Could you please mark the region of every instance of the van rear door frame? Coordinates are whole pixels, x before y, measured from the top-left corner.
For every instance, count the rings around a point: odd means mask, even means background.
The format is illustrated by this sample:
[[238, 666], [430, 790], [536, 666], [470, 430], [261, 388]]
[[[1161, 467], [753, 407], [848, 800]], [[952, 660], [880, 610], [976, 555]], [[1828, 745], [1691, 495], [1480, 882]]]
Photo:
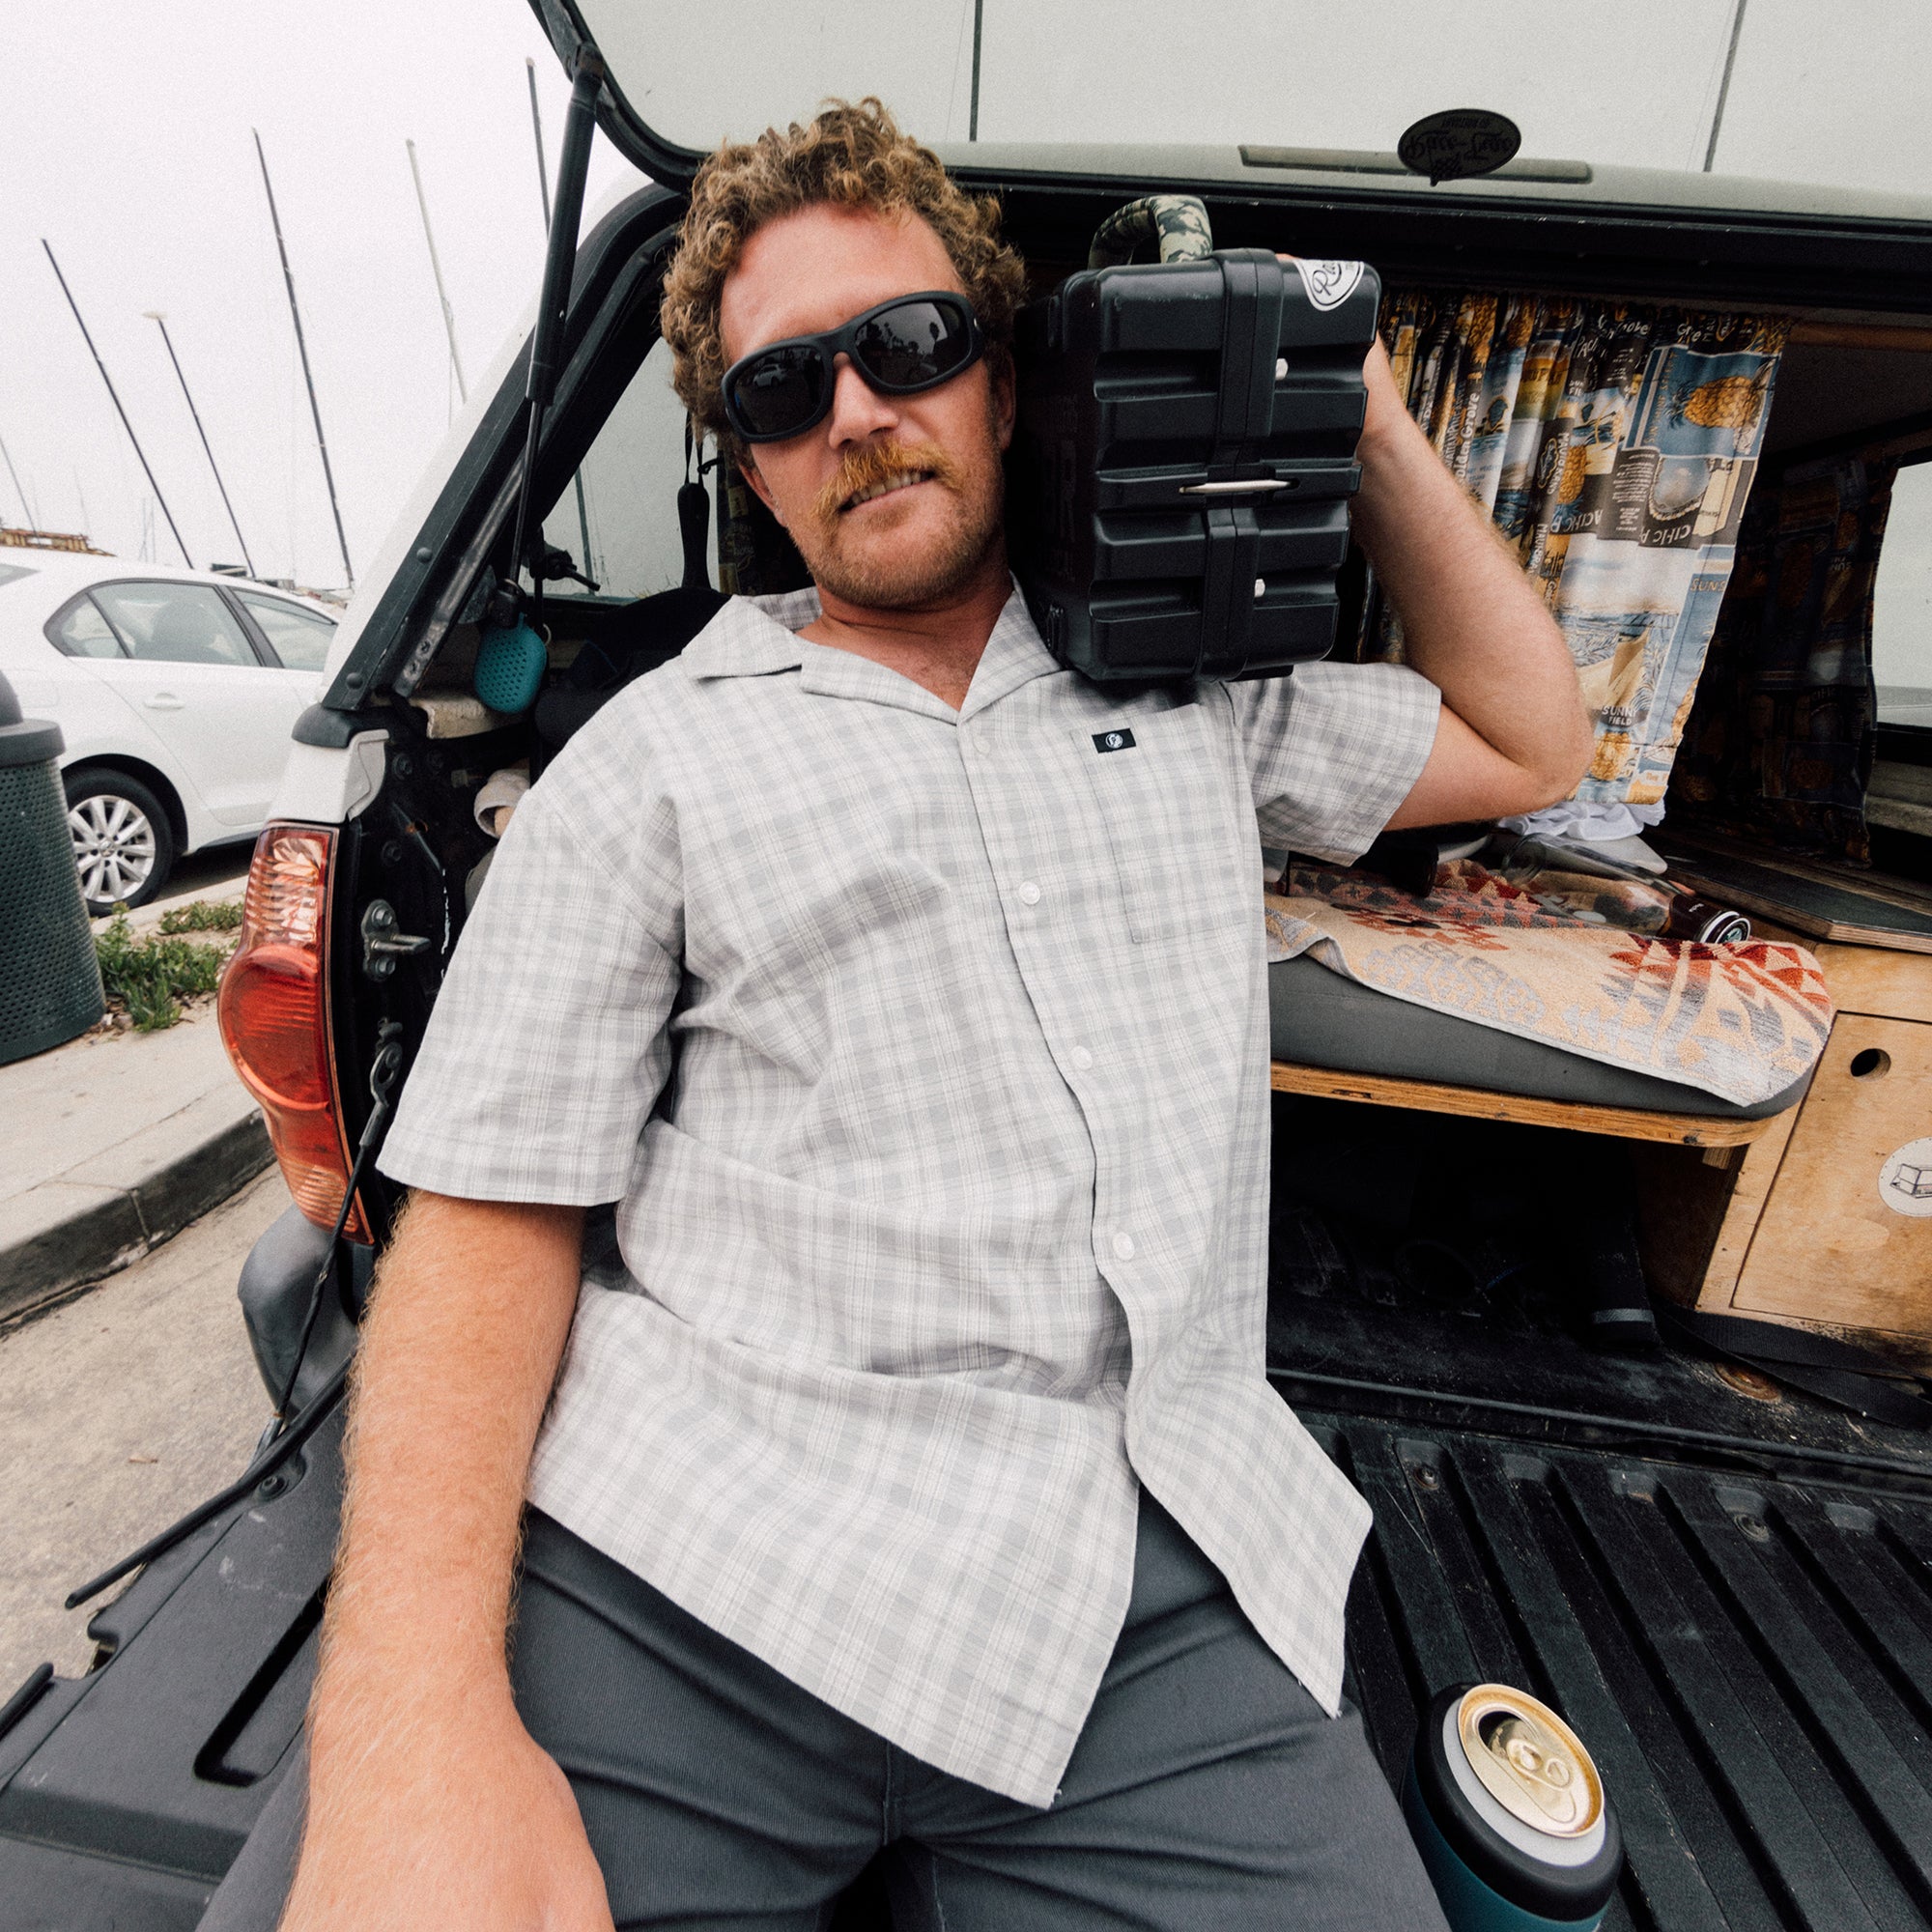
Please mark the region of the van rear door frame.
[[[384, 719], [368, 707], [371, 697], [401, 683], [407, 692], [463, 611], [486, 576], [492, 553], [504, 543], [519, 476], [529, 344], [515, 357], [406, 554], [319, 703], [301, 715], [294, 735], [297, 743], [338, 749]], [[596, 224], [578, 250], [565, 338], [565, 363], [542, 437], [535, 500], [546, 504], [564, 487], [595, 430], [584, 422], [607, 387], [614, 339], [628, 327], [640, 327], [643, 354], [657, 338], [657, 294], [674, 247], [685, 202], [670, 190], [651, 185], [627, 197]]]

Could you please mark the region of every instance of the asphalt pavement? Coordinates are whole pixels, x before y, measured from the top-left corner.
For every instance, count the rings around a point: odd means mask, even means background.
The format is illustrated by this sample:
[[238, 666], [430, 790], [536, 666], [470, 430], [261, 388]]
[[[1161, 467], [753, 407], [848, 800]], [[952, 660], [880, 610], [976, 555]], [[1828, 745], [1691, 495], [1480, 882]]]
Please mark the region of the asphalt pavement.
[[70, 1613], [60, 1607], [68, 1592], [242, 1472], [271, 1406], [254, 1365], [235, 1291], [242, 1264], [253, 1241], [290, 1204], [280, 1174], [272, 1168], [162, 1245], [88, 1293], [0, 1330], [0, 1699], [43, 1660], [65, 1676], [84, 1671], [93, 1651], [83, 1630], [100, 1602]]
[[198, 897], [220, 898], [232, 896], [245, 879], [256, 841], [250, 838], [204, 848], [177, 861], [163, 898], [156, 904], [172, 904]]

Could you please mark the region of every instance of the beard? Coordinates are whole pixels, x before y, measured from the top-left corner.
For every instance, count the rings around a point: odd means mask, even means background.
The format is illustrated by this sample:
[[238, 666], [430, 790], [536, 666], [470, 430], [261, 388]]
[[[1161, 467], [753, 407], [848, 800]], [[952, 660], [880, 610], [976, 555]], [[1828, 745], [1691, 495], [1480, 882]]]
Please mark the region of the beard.
[[[848, 450], [837, 474], [788, 529], [813, 579], [822, 589], [850, 604], [880, 610], [908, 610], [942, 602], [971, 582], [1000, 539], [1004, 507], [1004, 478], [990, 409], [987, 437], [963, 457], [930, 442], [867, 443]], [[923, 474], [938, 497], [936, 520], [925, 505], [910, 528], [855, 529], [845, 522], [851, 497], [907, 473]]]

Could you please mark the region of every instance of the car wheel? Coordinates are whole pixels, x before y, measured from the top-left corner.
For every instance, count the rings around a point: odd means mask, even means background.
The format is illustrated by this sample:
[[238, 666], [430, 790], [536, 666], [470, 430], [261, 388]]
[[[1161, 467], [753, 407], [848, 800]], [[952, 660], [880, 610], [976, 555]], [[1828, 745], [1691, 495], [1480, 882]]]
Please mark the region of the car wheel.
[[162, 890], [172, 869], [176, 847], [166, 812], [148, 786], [116, 771], [94, 770], [67, 779], [68, 820], [83, 895], [90, 916], [110, 914], [118, 903], [131, 909], [149, 902]]

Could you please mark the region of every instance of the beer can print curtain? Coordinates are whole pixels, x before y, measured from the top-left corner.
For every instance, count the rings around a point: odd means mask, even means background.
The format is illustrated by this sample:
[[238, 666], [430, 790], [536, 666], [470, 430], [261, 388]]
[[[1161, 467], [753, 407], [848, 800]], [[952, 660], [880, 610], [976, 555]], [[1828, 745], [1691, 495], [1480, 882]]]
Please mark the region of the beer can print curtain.
[[[1487, 510], [1547, 599], [1571, 647], [1597, 727], [1596, 756], [1574, 797], [1603, 810], [1609, 832], [1657, 821], [1731, 569], [1788, 328], [1785, 320], [1529, 296], [1407, 292], [1385, 302], [1381, 328], [1400, 391], [1453, 472]], [[1387, 609], [1371, 613], [1366, 656], [1401, 656], [1400, 626]]]

